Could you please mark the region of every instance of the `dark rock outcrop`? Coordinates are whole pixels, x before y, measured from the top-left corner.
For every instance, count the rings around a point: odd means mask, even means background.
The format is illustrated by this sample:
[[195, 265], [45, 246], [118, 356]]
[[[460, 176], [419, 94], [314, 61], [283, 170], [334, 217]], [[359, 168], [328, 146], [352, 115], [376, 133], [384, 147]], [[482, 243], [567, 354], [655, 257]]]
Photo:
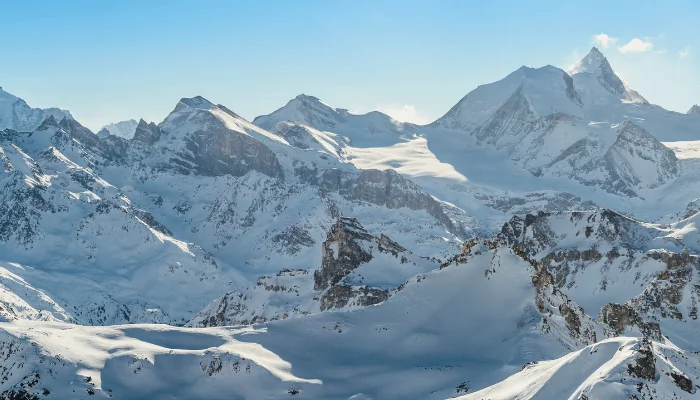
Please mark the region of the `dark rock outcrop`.
[[160, 139], [161, 135], [160, 127], [154, 123], [148, 123], [141, 118], [137, 126], [132, 141], [139, 142], [147, 145], [151, 145]]
[[438, 201], [421, 190], [419, 186], [392, 170], [386, 170], [382, 171], [373, 169], [361, 170], [358, 175], [335, 169], [325, 170], [320, 178], [319, 186], [322, 193], [338, 192], [345, 199], [365, 202], [386, 207], [390, 209], [405, 208], [413, 210], [422, 210], [431, 215], [444, 225], [449, 231], [459, 236], [462, 234], [452, 221], [444, 212]]
[[362, 264], [369, 262], [372, 258], [371, 252], [362, 246], [362, 242], [371, 241], [373, 236], [366, 232], [356, 219], [342, 217], [331, 229], [326, 240], [322, 245], [322, 259], [320, 268], [314, 274], [314, 289], [320, 291], [324, 290], [338, 283], [350, 273]]

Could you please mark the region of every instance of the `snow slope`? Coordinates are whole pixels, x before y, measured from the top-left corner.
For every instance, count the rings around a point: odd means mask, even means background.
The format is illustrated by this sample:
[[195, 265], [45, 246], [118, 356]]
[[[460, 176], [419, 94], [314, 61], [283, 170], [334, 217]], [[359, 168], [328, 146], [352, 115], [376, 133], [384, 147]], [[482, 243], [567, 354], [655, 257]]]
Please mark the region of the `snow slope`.
[[11, 94], [6, 92], [0, 86], [0, 130], [11, 129], [18, 131], [31, 131], [35, 129], [48, 117], [52, 116], [58, 120], [64, 118], [73, 119], [72, 115], [66, 110], [55, 108], [44, 109], [32, 108], [23, 100]]
[[522, 371], [491, 387], [458, 398], [464, 400], [489, 399], [495, 400], [564, 399], [601, 399], [620, 400], [649, 398], [668, 399], [695, 399], [699, 390], [696, 384], [700, 378], [700, 372], [698, 356], [670, 344], [650, 343], [638, 338], [616, 338], [602, 341], [556, 360], [541, 362], [525, 366]]

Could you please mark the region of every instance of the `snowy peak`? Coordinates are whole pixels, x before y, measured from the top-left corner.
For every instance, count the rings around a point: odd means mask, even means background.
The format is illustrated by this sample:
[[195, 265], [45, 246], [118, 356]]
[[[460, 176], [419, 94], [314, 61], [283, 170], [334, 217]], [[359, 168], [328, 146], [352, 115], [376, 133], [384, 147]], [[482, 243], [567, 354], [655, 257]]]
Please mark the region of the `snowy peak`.
[[648, 104], [647, 100], [642, 97], [639, 93], [627, 87], [619, 77], [615, 73], [606, 57], [594, 46], [589, 53], [580, 61], [569, 68], [567, 72], [575, 79], [577, 86], [585, 87], [590, 85], [587, 78], [577, 79], [582, 75], [587, 75], [595, 78], [598, 82], [606, 91], [623, 100], [645, 104]]
[[161, 133], [160, 128], [154, 123], [148, 123], [144, 120], [140, 119], [134, 131], [133, 140], [139, 142], [149, 145], [153, 144], [160, 139]]
[[27, 132], [35, 130], [47, 117], [52, 116], [57, 120], [65, 119], [73, 119], [72, 115], [67, 111], [56, 108], [42, 109], [30, 107], [24, 100], [6, 92], [0, 86], [0, 130], [9, 128], [18, 131], [23, 131]]
[[570, 67], [567, 71], [570, 75], [578, 73], [593, 73], [599, 69], [604, 63], [609, 65], [605, 56], [594, 46], [590, 51], [585, 57], [575, 64]]
[[435, 122], [436, 126], [473, 132], [490, 118], [510, 100], [520, 97], [534, 116], [544, 116], [561, 113], [577, 116], [582, 114], [580, 97], [570, 76], [560, 69], [549, 65], [539, 68], [521, 67], [501, 80], [496, 82], [480, 86], [469, 93], [442, 117]]
[[688, 110], [687, 114], [692, 115], [700, 115], [700, 106], [696, 105], [694, 105]]
[[[281, 167], [276, 155], [267, 145], [274, 143], [287, 145], [285, 141], [278, 136], [258, 128], [223, 106], [214, 104], [200, 96], [190, 98], [182, 98], [175, 108], [158, 127], [141, 124], [138, 140], [147, 144], [153, 144], [158, 141], [161, 155], [152, 159], [159, 167], [185, 174], [195, 173], [206, 176], [218, 176], [225, 175], [242, 176], [251, 170], [255, 170], [271, 177], [282, 177]], [[168, 137], [167, 141], [159, 140], [162, 135]]]
[[320, 130], [333, 130], [337, 125], [346, 121], [347, 110], [336, 109], [324, 103], [316, 97], [302, 94], [291, 100], [283, 107], [268, 115], [260, 116], [254, 119], [253, 123], [262, 128], [268, 130], [272, 129], [275, 124], [283, 121], [296, 122], [311, 126]]

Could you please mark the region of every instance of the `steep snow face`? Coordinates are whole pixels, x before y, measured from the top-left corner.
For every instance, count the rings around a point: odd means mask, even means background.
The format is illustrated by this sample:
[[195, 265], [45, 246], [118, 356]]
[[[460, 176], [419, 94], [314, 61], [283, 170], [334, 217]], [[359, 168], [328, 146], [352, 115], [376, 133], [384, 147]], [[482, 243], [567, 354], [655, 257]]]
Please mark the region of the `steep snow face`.
[[43, 109], [32, 108], [23, 100], [2, 90], [0, 86], [0, 130], [11, 129], [18, 131], [32, 131], [38, 127], [48, 116], [53, 116], [56, 120], [60, 120], [64, 118], [72, 119], [72, 115], [67, 111], [56, 108]]
[[495, 113], [511, 98], [516, 94], [526, 106], [528, 112], [536, 116], [545, 116], [556, 113], [563, 113], [574, 116], [583, 115], [580, 97], [573, 84], [572, 78], [562, 70], [552, 66], [539, 68], [522, 67], [505, 78], [497, 82], [480, 86], [468, 94], [443, 116], [432, 124], [433, 126], [472, 132], [477, 129]]
[[338, 134], [330, 132], [322, 132], [310, 126], [294, 122], [285, 121], [276, 124], [269, 130], [274, 133], [285, 139], [291, 146], [301, 149], [308, 150], [313, 150], [326, 153], [332, 156], [340, 159], [344, 159], [344, 148], [347, 138]]
[[258, 128], [244, 120], [223, 106], [216, 106], [200, 96], [189, 99], [182, 99], [174, 110], [163, 122], [160, 127], [163, 133], [163, 139], [156, 142], [155, 159], [157, 168], [173, 168], [184, 174], [194, 173], [206, 176], [218, 176], [225, 175], [242, 176], [254, 170], [274, 178], [282, 178], [283, 174], [277, 155], [265, 144], [273, 141], [286, 144], [284, 140]]
[[260, 116], [254, 119], [253, 123], [263, 129], [274, 130], [275, 125], [281, 122], [292, 122], [308, 126], [322, 132], [330, 132], [341, 135], [349, 145], [356, 147], [385, 146], [395, 144], [412, 135], [418, 127], [412, 124], [399, 122], [384, 114], [376, 111], [365, 114], [354, 114], [345, 109], [334, 108], [324, 103], [316, 97], [304, 95], [299, 95], [284, 106], [271, 114]]
[[564, 399], [597, 399], [624, 400], [637, 398], [652, 399], [692, 399], [697, 397], [697, 381], [700, 376], [699, 359], [697, 354], [683, 350], [670, 344], [662, 344], [638, 338], [616, 338], [602, 341], [555, 360], [529, 364], [516, 374], [493, 386], [458, 398], [464, 400], [490, 399], [494, 400], [539, 399], [545, 400]]
[[619, 124], [592, 124], [566, 113], [556, 113], [541, 117], [534, 109], [525, 91], [524, 86], [520, 86], [510, 98], [483, 124], [473, 134], [479, 144], [493, 146], [508, 153], [508, 157], [536, 176], [548, 175], [568, 177], [579, 181], [586, 185], [601, 187], [610, 192], [630, 197], [636, 196], [639, 189], [657, 187], [677, 177], [679, 169], [675, 155], [641, 127], [630, 122]]
[[106, 137], [112, 135], [126, 139], [130, 139], [134, 137], [135, 132], [139, 122], [133, 119], [130, 120], [122, 121], [106, 125], [101, 128], [97, 134], [100, 137]]
[[[568, 139], [578, 139], [557, 155], [555, 159], [542, 166], [538, 166], [536, 173], [549, 173], [560, 176], [568, 176], [590, 186], [598, 186], [612, 193], [633, 197], [642, 189], [654, 189], [673, 180], [679, 176], [680, 166], [674, 152], [663, 145], [641, 127], [631, 122], [626, 122], [620, 125], [612, 125], [611, 130], [591, 128], [586, 137], [579, 138], [568, 136]], [[533, 159], [526, 160], [528, 167], [532, 168]], [[546, 149], [541, 148], [535, 154], [539, 154]], [[519, 155], [524, 158], [527, 151]], [[614, 137], [614, 142], [609, 144]]]
[[[583, 83], [590, 84], [590, 78], [595, 78], [603, 89], [622, 100], [640, 103], [648, 103], [643, 97], [636, 92], [628, 88], [614, 72], [607, 59], [597, 48], [593, 47], [589, 53], [580, 61], [569, 68], [567, 72], [573, 77], [577, 86]], [[585, 87], [591, 85], [581, 85]], [[586, 99], [589, 100], [597, 100], [595, 99]]]
[[694, 105], [688, 110], [687, 114], [692, 115], [700, 115], [700, 106], [696, 105]]

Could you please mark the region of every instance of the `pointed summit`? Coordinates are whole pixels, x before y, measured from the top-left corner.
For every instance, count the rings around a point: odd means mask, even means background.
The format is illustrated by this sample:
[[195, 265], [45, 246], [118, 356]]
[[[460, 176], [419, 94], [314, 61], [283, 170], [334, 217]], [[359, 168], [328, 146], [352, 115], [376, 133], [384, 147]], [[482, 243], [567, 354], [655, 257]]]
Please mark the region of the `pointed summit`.
[[637, 92], [627, 87], [621, 79], [616, 74], [605, 56], [594, 46], [587, 55], [577, 63], [568, 68], [567, 73], [574, 78], [576, 86], [580, 85], [587, 86], [585, 82], [592, 78], [596, 79], [605, 90], [620, 99], [637, 103], [648, 104], [648, 101]]
[[160, 128], [156, 124], [152, 123], [147, 123], [144, 119], [140, 119], [134, 133], [132, 141], [144, 143], [148, 145], [152, 145], [161, 138], [161, 134]]
[[689, 110], [687, 113], [687, 114], [694, 115], [700, 115], [700, 106], [698, 105], [693, 105]]
[[579, 73], [593, 73], [602, 68], [611, 68], [605, 56], [595, 47], [593, 47], [586, 56], [577, 63], [568, 68], [566, 72], [572, 75]]
[[44, 131], [50, 128], [59, 128], [59, 127], [58, 123], [53, 115], [49, 115], [41, 124], [36, 130], [37, 131]]

